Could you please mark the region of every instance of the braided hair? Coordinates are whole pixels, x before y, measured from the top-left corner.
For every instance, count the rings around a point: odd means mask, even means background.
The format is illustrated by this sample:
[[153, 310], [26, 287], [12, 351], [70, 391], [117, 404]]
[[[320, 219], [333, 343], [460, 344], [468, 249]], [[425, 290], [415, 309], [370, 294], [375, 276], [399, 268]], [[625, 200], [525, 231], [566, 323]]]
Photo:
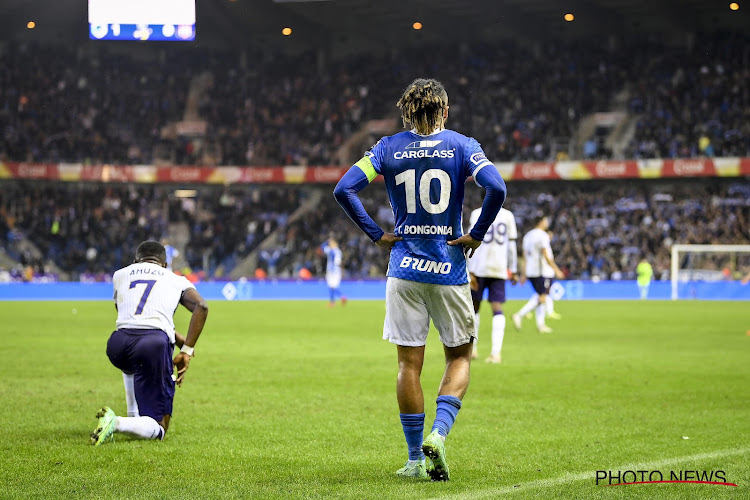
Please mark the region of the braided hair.
[[443, 84], [434, 79], [415, 79], [406, 89], [397, 103], [397, 107], [401, 110], [402, 119], [405, 127], [409, 124], [415, 128], [417, 133], [421, 135], [429, 135], [441, 124], [444, 111], [448, 106], [448, 97]]

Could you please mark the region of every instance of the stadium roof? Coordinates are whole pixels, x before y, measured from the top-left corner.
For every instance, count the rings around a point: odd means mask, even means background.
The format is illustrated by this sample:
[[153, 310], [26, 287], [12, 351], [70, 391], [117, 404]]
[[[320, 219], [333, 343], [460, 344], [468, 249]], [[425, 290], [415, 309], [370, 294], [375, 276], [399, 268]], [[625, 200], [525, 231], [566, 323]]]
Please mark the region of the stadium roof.
[[[440, 40], [469, 41], [478, 39], [511, 38], [528, 41], [537, 39], [657, 33], [678, 37], [683, 33], [721, 29], [743, 29], [749, 25], [747, 13], [750, 7], [739, 0], [740, 10], [730, 11], [729, 0], [572, 0], [565, 2], [558, 0], [324, 0], [315, 1], [283, 0], [201, 0], [197, 5], [197, 41], [215, 45], [251, 45], [256, 43], [294, 43], [308, 47], [352, 44], [358, 47], [385, 47], [407, 43], [431, 42]], [[0, 5], [0, 39], [86, 40], [87, 36], [87, 3], [79, 0], [1, 0]], [[285, 42], [280, 30], [289, 25], [294, 33]], [[565, 22], [563, 15], [571, 12], [575, 17], [574, 22]], [[412, 30], [412, 24], [417, 21], [423, 24], [421, 31]], [[29, 20], [37, 23], [34, 31], [25, 28]]]

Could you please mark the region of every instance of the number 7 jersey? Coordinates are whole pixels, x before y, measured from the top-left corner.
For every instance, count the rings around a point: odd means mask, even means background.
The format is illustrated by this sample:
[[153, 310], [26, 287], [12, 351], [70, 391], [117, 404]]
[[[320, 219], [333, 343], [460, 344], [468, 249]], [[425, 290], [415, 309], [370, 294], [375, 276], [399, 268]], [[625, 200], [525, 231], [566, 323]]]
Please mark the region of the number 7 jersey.
[[462, 237], [462, 209], [466, 179], [486, 166], [495, 167], [487, 158], [476, 140], [450, 130], [441, 130], [425, 137], [412, 131], [382, 138], [358, 164], [370, 181], [380, 173], [384, 178], [395, 221], [395, 234], [405, 238], [392, 247], [387, 276], [432, 284], [455, 285], [468, 283], [466, 260], [461, 246], [450, 246], [445, 242]]
[[115, 272], [113, 276], [114, 298], [118, 313], [116, 324], [116, 328], [147, 329], [158, 329], [164, 331], [169, 336], [171, 343], [175, 342], [173, 317], [184, 291], [195, 286], [184, 277], [176, 275], [171, 271], [156, 264], [150, 263], [135, 263]]

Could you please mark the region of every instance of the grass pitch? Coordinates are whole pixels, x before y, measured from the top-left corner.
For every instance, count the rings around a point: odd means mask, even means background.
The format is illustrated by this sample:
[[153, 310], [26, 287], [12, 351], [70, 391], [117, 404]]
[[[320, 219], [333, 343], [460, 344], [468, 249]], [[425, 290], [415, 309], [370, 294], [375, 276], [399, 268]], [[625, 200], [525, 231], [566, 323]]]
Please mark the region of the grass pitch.
[[[327, 309], [322, 302], [214, 302], [183, 388], [178, 388], [171, 426], [165, 442], [144, 442], [121, 437], [96, 449], [87, 444], [97, 409], [105, 404], [124, 414], [125, 405], [121, 374], [106, 359], [105, 344], [114, 324], [115, 312], [110, 302], [0, 302], [0, 498], [433, 498], [750, 498], [750, 335], [750, 304], [738, 302], [559, 302], [563, 320], [551, 323], [556, 333], [539, 336], [528, 320], [519, 334], [509, 323], [500, 367], [482, 364], [489, 351], [490, 314], [484, 304], [479, 361], [473, 367], [470, 389], [446, 446], [453, 479], [448, 483], [415, 483], [393, 475], [407, 458], [395, 397], [396, 348], [381, 339], [383, 302], [350, 302], [345, 308]], [[726, 480], [740, 486], [658, 484], [604, 487], [595, 485], [595, 470], [725, 471]], [[434, 419], [434, 398], [443, 367], [441, 348], [434, 331], [429, 340], [423, 379], [427, 414], [426, 433]], [[176, 324], [185, 332], [189, 315], [179, 311]], [[521, 304], [510, 302], [506, 311], [515, 311]]]

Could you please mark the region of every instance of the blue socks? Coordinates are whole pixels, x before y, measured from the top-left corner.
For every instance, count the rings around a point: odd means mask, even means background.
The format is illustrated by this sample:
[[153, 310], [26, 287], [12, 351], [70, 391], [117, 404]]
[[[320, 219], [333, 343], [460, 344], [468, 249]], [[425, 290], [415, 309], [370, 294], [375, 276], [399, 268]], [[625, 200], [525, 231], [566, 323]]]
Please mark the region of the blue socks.
[[444, 438], [447, 436], [454, 423], [459, 410], [461, 408], [462, 404], [461, 400], [454, 396], [445, 395], [437, 397], [437, 408], [435, 420], [431, 431], [437, 430], [440, 435]]
[[400, 414], [401, 421], [408, 448], [409, 460], [420, 460], [424, 459], [424, 455], [422, 451], [422, 447], [424, 427], [425, 413], [419, 414]]

